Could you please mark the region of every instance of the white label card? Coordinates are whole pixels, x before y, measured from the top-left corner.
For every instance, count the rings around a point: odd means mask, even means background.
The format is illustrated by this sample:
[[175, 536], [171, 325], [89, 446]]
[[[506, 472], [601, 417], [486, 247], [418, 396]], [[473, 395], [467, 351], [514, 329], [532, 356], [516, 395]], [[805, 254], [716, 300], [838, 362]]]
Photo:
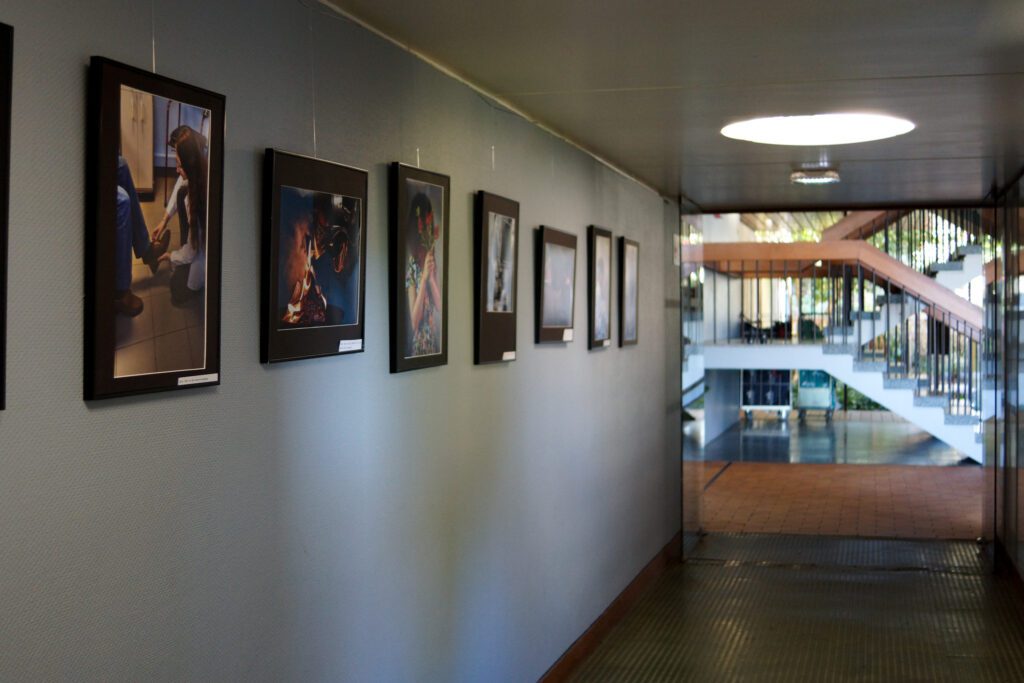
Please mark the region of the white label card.
[[569, 328], [564, 330], [563, 331], [562, 342], [568, 342], [573, 340], [573, 329]]
[[505, 351], [502, 356], [502, 361], [514, 361], [516, 358], [516, 351]]
[[339, 340], [338, 349], [338, 353], [345, 352], [359, 351], [363, 350], [363, 339], [350, 339], [348, 340]]
[[602, 345], [604, 347], [609, 347], [611, 343], [610, 340], [603, 340]]
[[215, 382], [217, 382], [219, 378], [219, 373], [211, 373], [209, 374], [199, 375], [184, 377], [179, 377], [177, 383], [178, 386], [185, 386]]

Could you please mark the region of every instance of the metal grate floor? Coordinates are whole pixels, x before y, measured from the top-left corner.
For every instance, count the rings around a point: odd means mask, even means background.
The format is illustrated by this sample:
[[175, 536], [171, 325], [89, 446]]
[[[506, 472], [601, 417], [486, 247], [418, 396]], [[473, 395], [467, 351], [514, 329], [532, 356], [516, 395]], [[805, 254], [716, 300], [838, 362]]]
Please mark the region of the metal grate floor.
[[663, 576], [575, 674], [575, 681], [887, 681], [1024, 681], [1024, 596], [1014, 581], [989, 575], [971, 543], [828, 538], [805, 536], [721, 535], [706, 537], [690, 560]]

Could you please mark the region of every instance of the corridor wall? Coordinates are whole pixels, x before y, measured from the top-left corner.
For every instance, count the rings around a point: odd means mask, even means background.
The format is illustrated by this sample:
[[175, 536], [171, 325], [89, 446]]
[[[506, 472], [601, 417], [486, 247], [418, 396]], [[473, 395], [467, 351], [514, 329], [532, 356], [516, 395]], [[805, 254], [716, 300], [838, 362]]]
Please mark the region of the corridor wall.
[[[0, 421], [0, 680], [535, 681], [679, 529], [679, 347], [678, 276], [672, 276], [671, 238], [679, 225], [675, 206], [372, 33], [298, 0], [183, 0], [176, 2], [9, 0], [0, 7], [0, 20], [16, 27], [11, 188], [8, 406]], [[86, 68], [93, 53], [148, 69], [154, 40], [157, 72], [227, 96], [221, 387], [88, 404], [81, 401]], [[370, 170], [365, 354], [264, 367], [257, 363], [261, 153], [270, 145]], [[452, 177], [449, 365], [398, 375], [388, 374], [386, 163], [415, 161]], [[566, 345], [533, 345], [533, 228], [542, 223], [582, 236], [592, 223], [641, 243], [640, 345], [588, 352], [584, 340], [586, 296], [576, 297], [577, 341]], [[472, 366], [472, 193], [480, 188], [513, 198], [521, 205], [518, 361], [496, 366]], [[577, 269], [578, 292], [586, 281], [582, 262]]]

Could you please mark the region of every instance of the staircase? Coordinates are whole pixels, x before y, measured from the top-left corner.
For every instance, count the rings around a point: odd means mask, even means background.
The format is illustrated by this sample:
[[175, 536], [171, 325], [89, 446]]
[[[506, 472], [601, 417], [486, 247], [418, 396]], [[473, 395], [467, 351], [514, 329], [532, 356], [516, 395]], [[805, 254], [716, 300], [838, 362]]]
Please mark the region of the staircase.
[[984, 271], [985, 257], [981, 245], [968, 245], [957, 248], [956, 257], [949, 261], [929, 264], [928, 271], [938, 283], [952, 290], [960, 289], [976, 278], [982, 276]]

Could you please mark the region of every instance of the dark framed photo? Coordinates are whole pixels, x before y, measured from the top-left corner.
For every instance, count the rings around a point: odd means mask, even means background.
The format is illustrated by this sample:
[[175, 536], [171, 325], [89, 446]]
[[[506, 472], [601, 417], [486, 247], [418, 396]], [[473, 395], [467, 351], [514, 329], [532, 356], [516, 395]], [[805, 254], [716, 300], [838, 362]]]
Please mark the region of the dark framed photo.
[[10, 155], [13, 41], [13, 30], [9, 25], [0, 24], [0, 411], [6, 408], [6, 328], [8, 243]]
[[516, 360], [516, 339], [519, 206], [517, 202], [479, 190], [476, 196], [475, 207], [475, 345], [474, 363], [479, 364]]
[[220, 383], [220, 306], [225, 98], [218, 94], [99, 57], [92, 57], [89, 74], [86, 192], [87, 210], [84, 383], [84, 396], [89, 400]]
[[538, 232], [537, 270], [536, 343], [573, 341], [574, 329], [574, 298], [577, 240], [576, 236], [543, 225]]
[[268, 148], [265, 154], [263, 201], [263, 276], [261, 318], [261, 362], [276, 362], [349, 353], [363, 352], [364, 344], [367, 172], [338, 164]]
[[448, 352], [447, 321], [449, 217], [450, 180], [448, 176], [394, 162], [390, 168], [389, 190], [390, 340], [390, 371], [394, 373], [447, 364]]
[[639, 246], [637, 242], [620, 236], [619, 247], [619, 345], [623, 346], [636, 344], [638, 339]]
[[610, 231], [591, 225], [588, 229], [588, 349], [607, 347], [611, 345], [611, 283], [612, 235]]

